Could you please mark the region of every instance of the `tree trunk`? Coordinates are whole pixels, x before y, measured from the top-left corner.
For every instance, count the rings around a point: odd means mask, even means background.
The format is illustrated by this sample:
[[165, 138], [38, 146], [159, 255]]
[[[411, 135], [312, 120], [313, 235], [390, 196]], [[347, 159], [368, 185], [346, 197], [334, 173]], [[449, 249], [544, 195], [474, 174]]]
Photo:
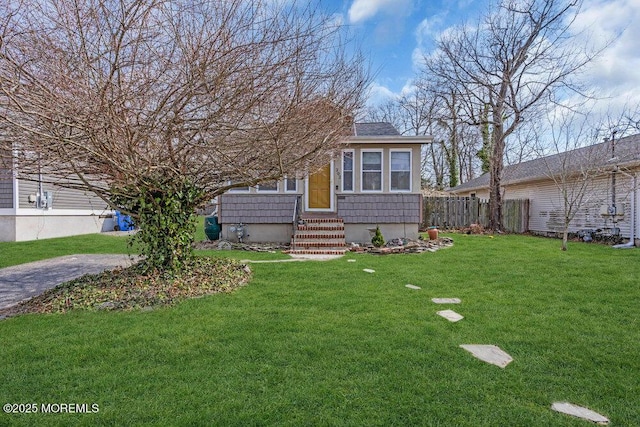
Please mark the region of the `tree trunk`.
[[568, 225], [565, 225], [563, 232], [562, 245], [561, 247], [562, 251], [567, 251], [568, 246]]
[[[502, 228], [502, 205], [501, 182], [503, 167], [503, 163], [505, 144], [505, 139], [501, 123], [500, 125], [494, 125], [493, 134], [493, 144], [491, 153], [490, 166], [489, 209], [489, 228], [494, 231], [500, 231]], [[494, 107], [494, 116], [497, 114], [499, 118], [502, 110]], [[495, 116], [493, 122], [499, 123]]]
[[137, 184], [114, 189], [114, 200], [119, 208], [131, 214], [139, 228], [133, 239], [137, 243], [146, 271], [162, 271], [175, 272], [183, 270], [193, 257], [193, 243], [197, 217], [196, 209], [205, 199], [206, 193], [188, 180], [168, 174], [162, 176], [146, 177]]

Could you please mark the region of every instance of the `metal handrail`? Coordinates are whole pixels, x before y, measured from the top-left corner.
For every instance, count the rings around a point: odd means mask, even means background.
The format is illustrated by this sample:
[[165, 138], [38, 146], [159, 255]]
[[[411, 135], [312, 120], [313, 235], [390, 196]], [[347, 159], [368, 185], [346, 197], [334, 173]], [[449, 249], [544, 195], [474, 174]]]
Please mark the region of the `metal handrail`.
[[297, 230], [298, 224], [300, 218], [301, 210], [301, 196], [297, 195], [295, 199], [293, 216], [292, 220], [293, 224], [293, 234], [294, 232], [291, 242], [291, 250], [295, 250], [295, 235]]

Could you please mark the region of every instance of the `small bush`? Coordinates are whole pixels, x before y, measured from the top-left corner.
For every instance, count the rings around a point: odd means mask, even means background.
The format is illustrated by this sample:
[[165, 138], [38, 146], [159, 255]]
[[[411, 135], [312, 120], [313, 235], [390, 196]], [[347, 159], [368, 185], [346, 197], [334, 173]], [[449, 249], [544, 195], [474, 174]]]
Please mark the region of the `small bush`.
[[372, 243], [375, 247], [382, 247], [385, 243], [384, 237], [383, 236], [378, 226], [377, 225], [375, 233], [371, 241]]

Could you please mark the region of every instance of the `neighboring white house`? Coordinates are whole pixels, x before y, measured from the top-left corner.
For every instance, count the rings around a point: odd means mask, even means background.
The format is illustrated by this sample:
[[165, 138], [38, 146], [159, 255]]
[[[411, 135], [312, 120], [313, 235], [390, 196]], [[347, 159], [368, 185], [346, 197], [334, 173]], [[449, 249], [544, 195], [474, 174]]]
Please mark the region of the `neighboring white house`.
[[[554, 234], [562, 231], [564, 218], [564, 206], [561, 188], [565, 187], [570, 191], [575, 191], [580, 180], [580, 173], [584, 172], [589, 178], [583, 201], [575, 217], [570, 223], [569, 232], [576, 232], [587, 229], [598, 230], [602, 233], [619, 233], [622, 238], [629, 239], [633, 233], [635, 240], [639, 244], [640, 225], [639, 192], [638, 185], [634, 185], [634, 177], [640, 174], [640, 135], [635, 135], [509, 166], [504, 169], [502, 181], [503, 199], [529, 199], [529, 231], [541, 234]], [[489, 199], [489, 174], [485, 174], [449, 190], [450, 193], [460, 196], [468, 196]], [[570, 178], [565, 186], [558, 184], [561, 174]]]
[[33, 181], [17, 179], [11, 169], [0, 169], [0, 241], [24, 241], [56, 237], [95, 233], [113, 230], [112, 211], [108, 208], [106, 203], [100, 199], [93, 193], [66, 189], [37, 180]]

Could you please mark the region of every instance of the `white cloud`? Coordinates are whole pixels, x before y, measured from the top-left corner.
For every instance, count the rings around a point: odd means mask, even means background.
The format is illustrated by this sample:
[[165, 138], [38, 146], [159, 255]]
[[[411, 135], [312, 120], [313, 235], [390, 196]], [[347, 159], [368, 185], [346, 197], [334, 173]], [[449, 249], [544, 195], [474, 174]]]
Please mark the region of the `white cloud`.
[[345, 22], [344, 21], [344, 17], [342, 14], [338, 13], [334, 13], [331, 17], [331, 22], [336, 26], [343, 26]]
[[412, 65], [415, 73], [421, 71], [425, 63], [425, 59], [432, 57], [438, 57], [442, 52], [436, 48], [436, 43], [439, 38], [447, 38], [452, 32], [457, 31], [460, 27], [461, 23], [457, 23], [447, 26], [450, 23], [447, 21], [448, 13], [444, 12], [425, 19], [418, 25], [415, 31], [416, 45], [412, 52]]
[[407, 8], [411, 8], [411, 0], [354, 0], [348, 12], [349, 20], [352, 23], [361, 23], [375, 16], [380, 12], [394, 15], [399, 14], [406, 14]]
[[419, 70], [424, 63], [424, 58], [435, 48], [435, 41], [441, 32], [446, 18], [446, 12], [423, 19], [415, 29], [416, 46], [412, 53], [412, 61], [414, 70]]
[[610, 43], [597, 59], [587, 66], [582, 77], [586, 85], [595, 91], [595, 95], [604, 99], [598, 102], [606, 110], [616, 109], [640, 103], [640, 50], [637, 45], [640, 38], [640, 27], [636, 24], [640, 19], [640, 0], [592, 0], [586, 2], [574, 26], [576, 31], [582, 31], [581, 36], [585, 42], [597, 47]]
[[369, 95], [367, 101], [367, 106], [375, 106], [383, 104], [386, 102], [397, 98], [399, 94], [396, 94], [388, 88], [376, 82], [373, 82], [369, 90]]

